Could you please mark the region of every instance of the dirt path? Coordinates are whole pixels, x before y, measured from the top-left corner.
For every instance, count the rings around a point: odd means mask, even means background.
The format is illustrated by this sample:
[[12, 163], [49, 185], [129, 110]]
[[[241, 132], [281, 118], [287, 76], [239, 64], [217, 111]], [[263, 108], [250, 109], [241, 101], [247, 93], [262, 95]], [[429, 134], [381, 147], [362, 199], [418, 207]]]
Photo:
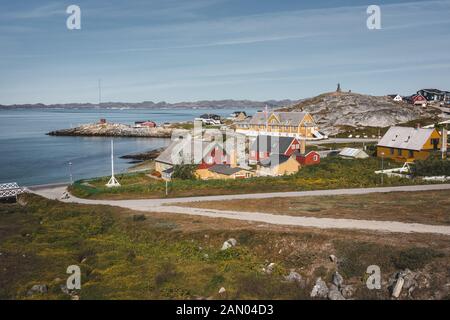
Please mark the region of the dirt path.
[[[442, 184], [440, 185], [424, 185], [377, 188], [343, 189], [277, 193], [233, 195], [197, 197], [166, 199], [128, 200], [95, 200], [81, 199], [72, 197], [61, 201], [72, 203], [91, 204], [110, 205], [145, 212], [159, 212], [202, 216], [250, 221], [272, 224], [322, 228], [349, 229], [368, 230], [384, 232], [409, 233], [430, 233], [446, 235], [450, 235], [450, 226], [441, 226], [391, 221], [321, 218], [277, 215], [255, 212], [248, 212], [226, 211], [183, 207], [173, 204], [201, 201], [215, 201], [239, 199], [256, 199], [280, 197], [291, 197], [341, 195], [353, 195], [374, 193], [443, 190], [450, 190], [450, 184]], [[50, 199], [60, 199], [66, 187], [36, 189], [32, 192]]]

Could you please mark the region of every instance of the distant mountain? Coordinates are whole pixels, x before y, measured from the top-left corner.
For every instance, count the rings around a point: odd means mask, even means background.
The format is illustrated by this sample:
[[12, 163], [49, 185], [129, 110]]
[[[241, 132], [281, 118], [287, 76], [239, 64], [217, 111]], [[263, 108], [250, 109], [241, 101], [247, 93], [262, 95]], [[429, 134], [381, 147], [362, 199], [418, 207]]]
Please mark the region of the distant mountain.
[[5, 105], [0, 105], [0, 109], [6, 109], [25, 108], [30, 109], [34, 108], [65, 109], [99, 108], [106, 109], [119, 109], [123, 108], [138, 109], [166, 109], [185, 108], [208, 109], [234, 109], [259, 108], [263, 109], [266, 105], [270, 108], [289, 106], [298, 102], [301, 100], [275, 100], [261, 101], [239, 100], [215, 100], [211, 101], [184, 102], [174, 103], [145, 101], [138, 103], [109, 102], [101, 103], [102, 105], [87, 103], [52, 104], [48, 105], [39, 103], [35, 104]]
[[405, 102], [395, 102], [390, 98], [386, 96], [373, 96], [355, 93], [334, 92], [322, 94], [313, 98], [305, 99], [300, 102], [287, 107], [281, 108], [280, 111], [303, 111], [311, 113], [313, 115], [321, 130], [328, 134], [335, 134], [341, 131], [345, 131], [349, 127], [386, 127], [415, 120], [421, 118], [434, 116], [432, 110], [409, 104]]

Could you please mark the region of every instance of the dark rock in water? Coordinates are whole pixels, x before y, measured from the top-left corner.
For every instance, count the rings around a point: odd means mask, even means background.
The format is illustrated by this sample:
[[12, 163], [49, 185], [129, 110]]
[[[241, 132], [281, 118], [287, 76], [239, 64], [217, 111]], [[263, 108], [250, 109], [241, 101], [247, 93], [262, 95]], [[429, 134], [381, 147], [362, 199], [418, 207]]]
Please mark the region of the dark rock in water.
[[[146, 152], [134, 154], [126, 155], [120, 157], [120, 158], [125, 159], [129, 159], [136, 160], [141, 162], [147, 160], [152, 160], [157, 158], [161, 153], [164, 149], [160, 148], [161, 149], [156, 149]], [[138, 163], [140, 162], [136, 162], [134, 163]]]

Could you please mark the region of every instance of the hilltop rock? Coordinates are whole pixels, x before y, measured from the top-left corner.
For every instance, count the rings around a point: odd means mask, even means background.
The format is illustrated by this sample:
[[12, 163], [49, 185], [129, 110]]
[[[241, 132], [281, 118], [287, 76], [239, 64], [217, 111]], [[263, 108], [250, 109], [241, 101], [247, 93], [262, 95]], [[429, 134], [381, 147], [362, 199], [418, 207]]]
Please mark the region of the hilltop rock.
[[335, 134], [342, 130], [342, 127], [350, 126], [353, 127], [386, 127], [410, 121], [424, 117], [431, 116], [431, 112], [419, 106], [415, 106], [404, 102], [396, 102], [386, 96], [374, 96], [351, 93], [346, 93], [334, 92], [332, 93], [326, 93], [313, 98], [303, 100], [299, 103], [292, 106], [280, 109], [280, 111], [303, 111], [311, 113], [313, 115], [321, 130], [328, 134]]

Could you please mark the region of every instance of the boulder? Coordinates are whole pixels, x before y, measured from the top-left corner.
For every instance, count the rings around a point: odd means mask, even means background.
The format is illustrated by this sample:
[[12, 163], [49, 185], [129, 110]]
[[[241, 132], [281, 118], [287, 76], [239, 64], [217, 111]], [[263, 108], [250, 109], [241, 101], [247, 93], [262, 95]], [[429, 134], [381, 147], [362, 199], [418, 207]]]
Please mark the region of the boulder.
[[285, 280], [289, 282], [294, 282], [301, 283], [303, 279], [302, 280], [302, 276], [298, 273], [292, 270], [291, 270], [289, 274], [290, 275], [285, 276]]
[[398, 298], [400, 295], [404, 284], [404, 280], [403, 277], [399, 277], [392, 291], [392, 295], [394, 298]]
[[30, 296], [34, 295], [35, 294], [46, 294], [48, 292], [48, 288], [47, 285], [43, 285], [42, 284], [38, 285], [33, 285], [31, 289], [29, 291], [28, 289], [27, 295]]
[[343, 284], [344, 279], [343, 278], [337, 271], [335, 271], [332, 276], [332, 283], [340, 289]]
[[70, 198], [70, 196], [68, 192], [64, 192], [60, 199], [62, 200], [66, 200]]
[[325, 282], [319, 277], [316, 281], [316, 282], [310, 294], [311, 297], [314, 298], [327, 298], [328, 296], [329, 290]]
[[227, 290], [223, 287], [222, 286], [219, 290], [219, 294], [224, 294], [226, 291]]
[[347, 299], [351, 298], [355, 294], [356, 290], [353, 286], [349, 285], [345, 285], [341, 290], [341, 292], [344, 298]]
[[403, 288], [407, 290], [410, 294], [418, 285], [418, 281], [417, 283], [416, 278], [417, 274], [413, 272], [408, 269], [405, 269], [402, 273], [402, 277], [404, 280]]
[[329, 256], [330, 261], [336, 263], [337, 263], [338, 260], [336, 256], [332, 254], [332, 255]]
[[330, 290], [328, 294], [328, 299], [331, 300], [345, 300], [344, 296], [343, 296], [339, 290]]
[[231, 238], [229, 239], [223, 243], [221, 250], [226, 250], [233, 247], [237, 245], [237, 240], [233, 239], [235, 238]]
[[273, 272], [276, 265], [275, 263], [270, 263], [267, 267], [262, 269], [264, 273], [269, 274], [271, 274]]

